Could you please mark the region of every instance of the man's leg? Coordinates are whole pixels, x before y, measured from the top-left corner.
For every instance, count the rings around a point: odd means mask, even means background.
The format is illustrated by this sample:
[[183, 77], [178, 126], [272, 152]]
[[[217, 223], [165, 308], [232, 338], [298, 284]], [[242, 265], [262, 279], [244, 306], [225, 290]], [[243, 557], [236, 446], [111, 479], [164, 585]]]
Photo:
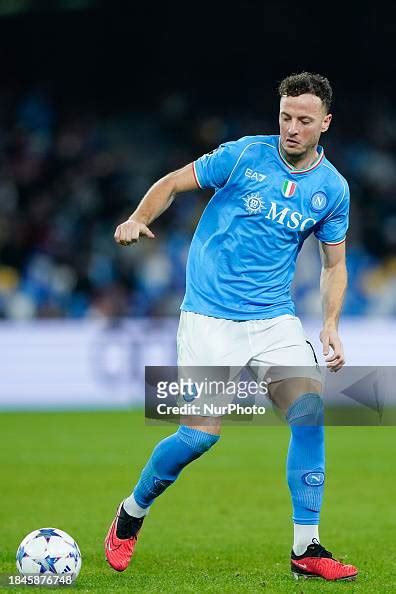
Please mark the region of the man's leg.
[[301, 555], [311, 543], [313, 539], [319, 540], [318, 526], [323, 497], [325, 474], [325, 455], [323, 417], [323, 403], [318, 393], [308, 392], [298, 398], [288, 409], [286, 418], [290, 426], [291, 434], [287, 459], [287, 478], [292, 500], [293, 509], [294, 537], [293, 550], [296, 555]]
[[294, 540], [291, 555], [291, 569], [295, 578], [321, 577], [327, 580], [347, 580], [354, 579], [358, 573], [356, 567], [338, 562], [320, 543], [318, 527], [324, 488], [325, 471], [324, 418], [323, 403], [319, 394], [320, 386], [313, 379], [293, 378], [276, 382], [271, 388], [271, 397], [283, 410], [290, 428], [291, 434], [287, 459], [287, 478], [292, 501], [294, 529]]
[[[153, 451], [146, 465], [143, 469], [139, 480], [130, 496], [125, 500], [122, 507], [130, 516], [141, 517], [146, 515], [155, 498], [165, 491], [177, 478], [184, 467], [210, 449], [218, 440], [220, 436], [220, 419], [206, 419], [200, 422], [199, 417], [185, 417], [176, 432], [159, 442]], [[121, 538], [131, 537], [121, 535], [123, 528], [123, 523], [119, 523], [120, 534], [116, 534]], [[128, 531], [127, 524], [124, 531]]]
[[205, 419], [198, 417], [185, 417], [176, 432], [158, 443], [142, 471], [139, 479], [131, 494], [119, 506], [116, 517], [111, 525], [105, 541], [105, 554], [110, 565], [119, 572], [126, 569], [132, 556], [138, 534], [145, 516], [154, 500], [170, 486], [174, 483], [184, 467], [210, 449], [219, 440], [221, 418]]
[[325, 470], [324, 430], [323, 421], [323, 405], [321, 397], [321, 375], [313, 349], [307, 341], [300, 322], [295, 316], [281, 316], [277, 319], [250, 323], [250, 337], [256, 352], [249, 365], [266, 367], [271, 378], [270, 397], [283, 412], [290, 427], [291, 434], [287, 462], [287, 479], [291, 495], [293, 511], [294, 537], [291, 559], [291, 567], [294, 577], [321, 577], [328, 580], [340, 580], [353, 579], [357, 574], [357, 570], [354, 566], [341, 563], [332, 558], [331, 554], [319, 543], [319, 518], [323, 497]]
[[311, 543], [313, 539], [319, 540], [319, 519], [323, 496], [325, 471], [325, 457], [323, 415], [323, 403], [319, 394], [320, 390], [320, 383], [307, 378], [291, 378], [274, 383], [271, 388], [271, 398], [286, 415], [286, 419], [290, 427], [291, 434], [287, 459], [287, 480], [291, 496], [293, 511], [294, 533], [293, 551], [297, 555], [302, 554]]
[[[154, 449], [132, 493], [118, 508], [117, 515], [112, 524], [105, 541], [106, 558], [113, 567], [120, 571], [126, 569], [132, 555], [138, 532], [151, 504], [163, 491], [175, 481], [183, 468], [213, 446], [219, 440], [221, 417], [208, 417], [196, 416], [181, 418], [182, 424], [174, 434], [161, 441]], [[219, 319], [182, 311], [179, 326], [177, 338], [179, 372], [183, 375], [197, 370], [198, 378], [206, 369], [208, 375], [212, 366], [230, 367], [240, 369], [250, 357], [246, 324], [232, 321]], [[217, 379], [217, 374], [214, 370], [214, 378]], [[117, 546], [121, 553], [117, 554]]]

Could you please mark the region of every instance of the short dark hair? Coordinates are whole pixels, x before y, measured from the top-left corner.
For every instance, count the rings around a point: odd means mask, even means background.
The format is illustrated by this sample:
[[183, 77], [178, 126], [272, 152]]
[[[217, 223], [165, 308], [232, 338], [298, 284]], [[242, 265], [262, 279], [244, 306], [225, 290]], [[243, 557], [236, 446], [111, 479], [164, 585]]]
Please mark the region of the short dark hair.
[[301, 73], [295, 73], [283, 79], [280, 83], [278, 89], [280, 96], [298, 96], [302, 94], [309, 93], [318, 96], [322, 101], [325, 107], [327, 114], [330, 110], [332, 98], [332, 88], [327, 78], [319, 74], [315, 74], [308, 72], [303, 72]]

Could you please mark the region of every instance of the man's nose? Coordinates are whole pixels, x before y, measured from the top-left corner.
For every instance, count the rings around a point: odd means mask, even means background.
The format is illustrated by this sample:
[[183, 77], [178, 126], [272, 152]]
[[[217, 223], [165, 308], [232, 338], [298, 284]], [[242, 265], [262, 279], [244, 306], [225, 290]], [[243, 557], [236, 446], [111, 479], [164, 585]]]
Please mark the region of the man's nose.
[[289, 124], [288, 131], [289, 135], [293, 135], [297, 134], [298, 130], [298, 122], [295, 120], [291, 120]]

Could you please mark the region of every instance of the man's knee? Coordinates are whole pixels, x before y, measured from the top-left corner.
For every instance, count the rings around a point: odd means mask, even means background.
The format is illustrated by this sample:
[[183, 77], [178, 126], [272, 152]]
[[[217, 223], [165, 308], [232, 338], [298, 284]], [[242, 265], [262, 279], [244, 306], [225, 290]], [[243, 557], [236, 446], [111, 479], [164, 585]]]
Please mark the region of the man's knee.
[[177, 432], [179, 439], [192, 449], [195, 455], [198, 456], [210, 449], [219, 439], [220, 435], [183, 425], [181, 425]]
[[322, 398], [317, 393], [308, 393], [301, 396], [289, 406], [286, 415], [286, 420], [291, 427], [300, 426], [323, 426], [324, 420], [324, 407]]
[[198, 415], [185, 416], [181, 418], [181, 426], [186, 426], [193, 429], [214, 435], [220, 435], [221, 427], [221, 417], [205, 417]]

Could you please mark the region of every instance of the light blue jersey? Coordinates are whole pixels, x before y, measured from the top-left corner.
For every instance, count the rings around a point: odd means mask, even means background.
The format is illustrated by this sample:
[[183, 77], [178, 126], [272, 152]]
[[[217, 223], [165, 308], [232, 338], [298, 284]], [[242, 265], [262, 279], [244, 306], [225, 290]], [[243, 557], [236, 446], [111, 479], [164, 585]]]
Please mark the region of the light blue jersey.
[[198, 185], [202, 188], [214, 188], [215, 192], [203, 213], [192, 240], [187, 264], [186, 293], [180, 309], [214, 317], [236, 320], [264, 319], [295, 312], [290, 290], [298, 254], [305, 239], [312, 233], [323, 243], [336, 244], [344, 241], [348, 226], [349, 190], [345, 180], [325, 157], [322, 147], [318, 147], [319, 157], [312, 166], [304, 170], [293, 169], [282, 157], [279, 150], [279, 136], [249, 136], [233, 142], [228, 142], [194, 162], [193, 166]]

